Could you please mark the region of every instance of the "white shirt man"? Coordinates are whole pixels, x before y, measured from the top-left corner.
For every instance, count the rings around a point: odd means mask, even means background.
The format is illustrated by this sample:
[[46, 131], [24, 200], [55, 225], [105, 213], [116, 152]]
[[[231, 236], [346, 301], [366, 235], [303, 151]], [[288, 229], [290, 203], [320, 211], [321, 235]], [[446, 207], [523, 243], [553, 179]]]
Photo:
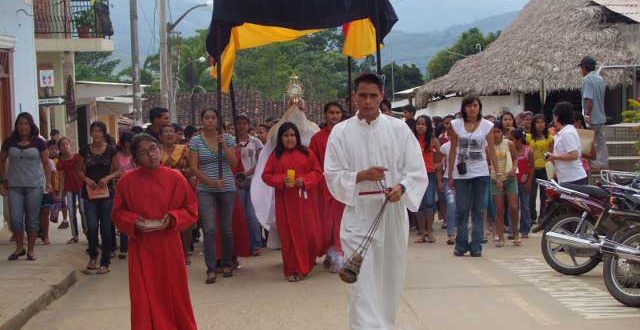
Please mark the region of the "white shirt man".
[[[404, 122], [389, 116], [382, 116], [378, 108], [383, 97], [381, 79], [374, 74], [364, 74], [356, 79], [354, 97], [359, 110], [357, 115], [335, 126], [329, 138], [324, 166], [327, 185], [334, 198], [346, 205], [342, 220], [341, 241], [346, 257], [350, 257], [363, 239], [385, 200], [385, 195], [390, 201], [383, 215], [381, 224], [364, 259], [357, 282], [349, 285], [350, 329], [394, 329], [395, 318], [404, 284], [408, 235], [409, 229], [406, 209], [417, 211], [428, 184], [427, 174], [418, 142], [408, 126]], [[380, 189], [388, 184], [389, 190], [385, 193]]]

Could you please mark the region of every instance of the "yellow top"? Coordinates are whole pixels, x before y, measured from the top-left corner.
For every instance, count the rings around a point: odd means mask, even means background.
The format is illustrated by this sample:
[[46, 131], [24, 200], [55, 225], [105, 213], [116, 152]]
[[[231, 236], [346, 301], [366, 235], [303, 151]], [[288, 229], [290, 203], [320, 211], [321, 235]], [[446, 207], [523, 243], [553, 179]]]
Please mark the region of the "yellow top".
[[162, 156], [162, 163], [167, 166], [173, 168], [181, 168], [186, 167], [186, 164], [182, 161], [185, 160], [185, 153], [187, 149], [187, 145], [175, 145], [175, 148], [171, 155], [170, 155], [163, 151]]
[[544, 154], [553, 148], [554, 138], [551, 134], [546, 138], [533, 140], [531, 133], [527, 133], [526, 138], [527, 142], [531, 147], [533, 151], [535, 166], [536, 169], [545, 169], [546, 160], [544, 158]]
[[513, 162], [511, 152], [509, 146], [509, 140], [503, 138], [501, 143], [495, 145], [496, 152], [497, 166], [494, 166], [494, 172], [491, 173], [491, 177], [494, 179], [496, 178], [496, 174], [498, 174], [498, 178], [503, 181], [506, 179], [506, 174], [511, 170], [513, 166]]

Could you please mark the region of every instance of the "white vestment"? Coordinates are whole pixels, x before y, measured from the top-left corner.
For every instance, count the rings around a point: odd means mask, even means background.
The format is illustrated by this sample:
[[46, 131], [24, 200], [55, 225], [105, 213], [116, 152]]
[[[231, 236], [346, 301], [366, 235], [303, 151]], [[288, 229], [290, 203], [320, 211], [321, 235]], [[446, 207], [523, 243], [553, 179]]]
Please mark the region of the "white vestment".
[[[280, 126], [286, 122], [291, 122], [297, 126], [300, 132], [303, 146], [309, 146], [311, 139], [320, 129], [318, 125], [306, 119], [306, 115], [294, 104], [289, 107], [278, 123], [271, 128], [268, 134], [268, 138], [259, 156], [251, 186], [251, 198], [256, 216], [266, 231], [276, 227], [275, 208], [274, 188], [265, 184], [262, 179], [262, 174], [268, 159], [277, 145], [277, 133]], [[272, 233], [270, 233], [268, 245], [271, 249], [279, 247], [279, 242], [273, 242], [272, 237]]]
[[399, 183], [405, 185], [406, 191], [399, 202], [388, 204], [379, 228], [364, 259], [357, 282], [348, 286], [351, 329], [379, 329], [390, 330], [394, 329], [395, 317], [404, 285], [407, 247], [409, 231], [407, 209], [414, 212], [418, 209], [428, 184], [427, 173], [418, 141], [404, 121], [388, 116], [381, 115], [369, 124], [355, 116], [335, 126], [330, 135], [326, 151], [324, 169], [329, 190], [336, 199], [346, 205], [342, 220], [341, 231], [341, 241], [346, 257], [350, 256], [364, 238], [368, 229], [379, 211], [385, 197], [381, 194], [360, 195], [360, 193], [381, 190], [376, 182], [364, 182], [356, 183], [357, 172], [376, 166], [382, 166], [389, 170], [385, 173], [385, 183], [389, 188]]

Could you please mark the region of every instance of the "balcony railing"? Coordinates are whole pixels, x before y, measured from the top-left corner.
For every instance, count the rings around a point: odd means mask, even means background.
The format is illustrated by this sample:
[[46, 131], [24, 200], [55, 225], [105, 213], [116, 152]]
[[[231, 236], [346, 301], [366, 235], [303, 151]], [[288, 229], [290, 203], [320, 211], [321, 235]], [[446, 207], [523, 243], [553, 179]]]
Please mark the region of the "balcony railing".
[[109, 0], [34, 0], [33, 4], [34, 12], [35, 33], [37, 38], [109, 38], [114, 34], [109, 12]]

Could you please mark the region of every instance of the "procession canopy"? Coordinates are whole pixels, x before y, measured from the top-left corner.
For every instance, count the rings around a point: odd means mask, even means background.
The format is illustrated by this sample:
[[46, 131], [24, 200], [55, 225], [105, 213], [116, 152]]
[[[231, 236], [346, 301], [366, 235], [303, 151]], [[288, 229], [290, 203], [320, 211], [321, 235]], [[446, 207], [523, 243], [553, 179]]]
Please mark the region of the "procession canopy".
[[[376, 43], [381, 43], [398, 19], [389, 0], [215, 0], [214, 9], [206, 43], [208, 52], [212, 56], [214, 67], [211, 72], [217, 78], [216, 64], [222, 62], [223, 92], [228, 93], [238, 50], [258, 47], [277, 42], [291, 41], [318, 31], [342, 26], [345, 36], [342, 53], [357, 59], [376, 53]], [[222, 51], [222, 60], [218, 61], [218, 51]]]

